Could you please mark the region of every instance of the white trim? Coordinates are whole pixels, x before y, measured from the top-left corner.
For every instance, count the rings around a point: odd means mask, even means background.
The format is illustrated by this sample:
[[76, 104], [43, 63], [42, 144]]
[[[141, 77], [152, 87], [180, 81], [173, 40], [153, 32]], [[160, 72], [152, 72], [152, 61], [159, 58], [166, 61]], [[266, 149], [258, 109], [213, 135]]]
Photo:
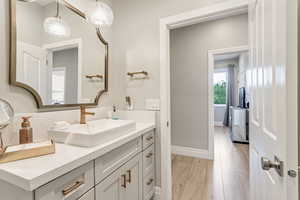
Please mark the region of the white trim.
[[221, 127], [223, 127], [224, 126], [222, 121], [214, 121], [214, 126]]
[[154, 199], [152, 200], [160, 200], [161, 198], [160, 199], [161, 192], [161, 188], [157, 186], [154, 188]]
[[172, 153], [174, 154], [186, 156], [198, 158], [207, 159], [212, 160], [212, 159], [209, 154], [209, 152], [208, 150], [193, 148], [181, 146], [172, 145]]
[[52, 43], [45, 44], [41, 47], [44, 49], [55, 51], [64, 50], [73, 48], [78, 47], [78, 44], [82, 43], [82, 39], [80, 38], [76, 39], [75, 39], [63, 41]]
[[[160, 123], [161, 127], [161, 153], [162, 151], [161, 160], [161, 186], [162, 184], [161, 193], [161, 199], [166, 200], [172, 200], [172, 186], [171, 163], [171, 135], [170, 126], [166, 125], [170, 123], [170, 53], [170, 29], [177, 28], [199, 23], [205, 21], [209, 21], [217, 18], [221, 18], [235, 15], [247, 12], [249, 3], [248, 0], [233, 0], [220, 3], [216, 4], [195, 10], [177, 15], [169, 17], [163, 18], [160, 21], [160, 81], [161, 115]], [[213, 141], [209, 141], [210, 146]], [[209, 156], [212, 157], [213, 153]]]
[[223, 18], [237, 15], [245, 13], [249, 12], [248, 11], [248, 1], [246, 0], [229, 0], [229, 1], [222, 3], [217, 3], [210, 6], [205, 7], [197, 9], [177, 15], [164, 18], [160, 20], [160, 22], [167, 25], [169, 29], [174, 29], [192, 25], [197, 24], [203, 22], [215, 20]]
[[51, 51], [56, 51], [69, 49], [77, 47], [78, 49], [78, 83], [77, 88], [78, 90], [77, 101], [80, 102], [82, 101], [82, 76], [83, 58], [83, 43], [81, 38], [77, 38], [79, 39], [75, 39], [64, 41], [46, 44], [41, 48]]

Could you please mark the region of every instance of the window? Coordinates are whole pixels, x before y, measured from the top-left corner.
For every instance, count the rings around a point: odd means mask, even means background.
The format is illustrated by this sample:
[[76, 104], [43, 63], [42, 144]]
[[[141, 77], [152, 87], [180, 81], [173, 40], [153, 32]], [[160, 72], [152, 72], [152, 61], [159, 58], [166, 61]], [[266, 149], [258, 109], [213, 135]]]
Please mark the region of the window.
[[215, 73], [214, 74], [214, 104], [221, 105], [222, 105], [226, 104], [226, 100], [227, 84], [227, 72], [217, 72]]
[[52, 104], [64, 104], [65, 102], [65, 85], [66, 73], [66, 69], [63, 67], [59, 67], [61, 68], [53, 68], [52, 75]]

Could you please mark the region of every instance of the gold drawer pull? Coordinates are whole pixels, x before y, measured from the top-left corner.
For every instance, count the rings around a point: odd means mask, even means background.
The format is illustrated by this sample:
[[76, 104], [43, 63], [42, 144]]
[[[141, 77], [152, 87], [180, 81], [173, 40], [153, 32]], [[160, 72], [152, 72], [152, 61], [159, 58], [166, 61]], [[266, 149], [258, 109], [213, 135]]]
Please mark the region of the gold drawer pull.
[[127, 188], [126, 181], [126, 174], [124, 174], [123, 176], [122, 174], [123, 182], [121, 186], [124, 188]]
[[146, 138], [147, 141], [151, 141], [153, 138], [153, 136], [150, 136]]
[[153, 155], [152, 151], [151, 153], [147, 154], [146, 157], [147, 158], [151, 158]]
[[146, 186], [148, 186], [152, 184], [154, 180], [152, 177], [146, 184], [148, 185]]
[[130, 183], [131, 183], [132, 179], [132, 175], [131, 170], [127, 170], [128, 176], [127, 182]]
[[62, 191], [63, 195], [65, 196], [69, 194], [74, 191], [82, 185], [84, 184], [84, 181], [76, 181], [75, 183], [69, 186], [65, 189]]

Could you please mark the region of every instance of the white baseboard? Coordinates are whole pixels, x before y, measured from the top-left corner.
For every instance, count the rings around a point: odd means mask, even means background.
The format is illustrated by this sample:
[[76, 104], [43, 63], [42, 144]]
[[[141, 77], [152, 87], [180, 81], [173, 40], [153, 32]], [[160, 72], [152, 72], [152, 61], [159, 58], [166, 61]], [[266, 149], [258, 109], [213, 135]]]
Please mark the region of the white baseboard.
[[223, 122], [216, 122], [215, 120], [214, 125], [215, 126], [219, 126], [217, 127], [221, 126], [225, 126], [223, 124]]
[[211, 157], [208, 150], [199, 149], [187, 147], [179, 146], [172, 145], [172, 153], [175, 154], [180, 155], [193, 157], [205, 159], [211, 159]]
[[160, 200], [161, 199], [160, 196], [161, 192], [161, 188], [157, 186], [156, 186], [154, 190], [155, 190], [155, 192], [154, 199], [152, 200]]

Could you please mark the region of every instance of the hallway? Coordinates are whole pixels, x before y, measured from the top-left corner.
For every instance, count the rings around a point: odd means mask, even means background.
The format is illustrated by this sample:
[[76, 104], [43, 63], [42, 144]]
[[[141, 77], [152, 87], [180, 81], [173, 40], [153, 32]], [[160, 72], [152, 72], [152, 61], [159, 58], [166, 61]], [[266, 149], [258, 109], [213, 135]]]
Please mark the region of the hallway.
[[215, 160], [212, 161], [176, 155], [172, 155], [173, 196], [173, 200], [249, 200], [249, 150], [248, 145], [232, 143], [229, 137], [229, 128], [215, 127]]

